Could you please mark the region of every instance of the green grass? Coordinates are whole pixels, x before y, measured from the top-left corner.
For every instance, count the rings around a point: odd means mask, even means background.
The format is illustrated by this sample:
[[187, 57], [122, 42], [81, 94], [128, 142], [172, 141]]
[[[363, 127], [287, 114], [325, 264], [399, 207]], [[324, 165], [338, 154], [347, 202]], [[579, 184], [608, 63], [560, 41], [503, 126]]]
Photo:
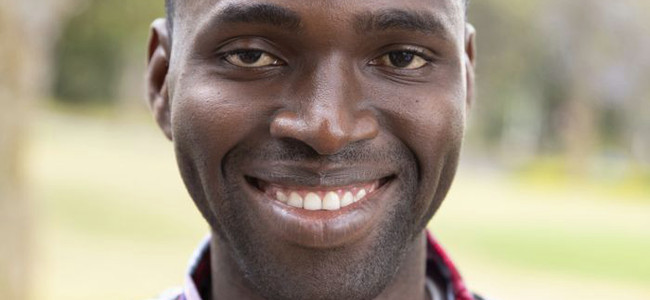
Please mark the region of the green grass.
[[[182, 283], [186, 262], [207, 228], [185, 191], [176, 168], [172, 147], [149, 119], [140, 115], [125, 117], [102, 113], [91, 116], [59, 111], [36, 115], [30, 138], [28, 171], [31, 195], [38, 207], [37, 242], [35, 269], [34, 299], [146, 299], [168, 287]], [[472, 287], [502, 299], [650, 299], [650, 258], [650, 195], [641, 176], [606, 186], [596, 179], [563, 177], [562, 181], [550, 170], [538, 169], [509, 174], [493, 171], [476, 171], [470, 165], [462, 167], [450, 195], [430, 226], [457, 262]]]
[[618, 235], [611, 232], [597, 232], [566, 229], [540, 224], [539, 225], [509, 226], [483, 226], [478, 234], [470, 236], [466, 235], [473, 230], [465, 226], [446, 226], [444, 235], [455, 235], [460, 237], [454, 240], [457, 244], [471, 249], [476, 252], [482, 257], [497, 264], [507, 265], [524, 269], [533, 269], [551, 272], [560, 272], [571, 275], [619, 282], [625, 282], [642, 285], [650, 281], [650, 260], [646, 257], [650, 250], [650, 238], [647, 234], [629, 235]]
[[[604, 187], [596, 183], [589, 183], [581, 179], [568, 179], [581, 182], [577, 185], [563, 184], [545, 185], [536, 180], [529, 181], [525, 178], [486, 173], [477, 173], [465, 166], [459, 173], [459, 177], [445, 203], [430, 226], [457, 257], [465, 274], [478, 281], [479, 289], [512, 299], [543, 299], [552, 295], [552, 299], [607, 299], [609, 294], [618, 299], [646, 299], [650, 293], [650, 260], [646, 257], [650, 250], [650, 198], [636, 192], [614, 196], [610, 193], [603, 193]], [[530, 291], [539, 289], [560, 291], [567, 295], [559, 296], [555, 293], [538, 295]], [[512, 287], [513, 280], [515, 286], [527, 287], [522, 290]], [[566, 282], [577, 283], [567, 288]], [[482, 274], [478, 274], [472, 267], [477, 267]], [[591, 294], [597, 290], [602, 294]]]

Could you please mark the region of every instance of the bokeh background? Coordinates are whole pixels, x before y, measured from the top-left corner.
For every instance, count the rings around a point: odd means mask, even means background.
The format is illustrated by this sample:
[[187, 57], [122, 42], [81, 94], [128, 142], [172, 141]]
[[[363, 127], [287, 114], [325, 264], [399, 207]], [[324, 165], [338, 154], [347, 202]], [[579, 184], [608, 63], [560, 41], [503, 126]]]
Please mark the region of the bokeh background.
[[[469, 18], [478, 30], [478, 95], [473, 107], [461, 165], [454, 187], [430, 226], [458, 263], [471, 288], [498, 299], [650, 299], [650, 0], [475, 0], [470, 7]], [[182, 284], [187, 259], [208, 229], [188, 198], [175, 166], [172, 147], [155, 126], [144, 100], [145, 45], [150, 21], [164, 14], [162, 0], [0, 0], [0, 239], [0, 299], [148, 299], [170, 286]]]

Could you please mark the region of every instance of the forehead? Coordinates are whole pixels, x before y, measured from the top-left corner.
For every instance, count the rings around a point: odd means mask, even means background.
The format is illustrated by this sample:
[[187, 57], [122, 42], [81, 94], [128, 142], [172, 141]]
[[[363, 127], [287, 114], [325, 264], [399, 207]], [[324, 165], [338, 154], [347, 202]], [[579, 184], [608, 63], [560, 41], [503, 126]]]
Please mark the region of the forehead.
[[[242, 8], [261, 6], [268, 8], [279, 8], [274, 12], [280, 12], [284, 16], [291, 16], [297, 24], [320, 29], [344, 30], [351, 29], [359, 31], [360, 19], [366, 19], [365, 25], [369, 25], [373, 16], [385, 16], [376, 12], [395, 12], [392, 24], [403, 22], [403, 25], [417, 25], [411, 17], [418, 17], [414, 20], [431, 27], [438, 27], [438, 32], [454, 35], [459, 27], [464, 23], [464, 0], [376, 0], [360, 1], [338, 0], [301, 1], [289, 0], [194, 0], [192, 1], [176, 1], [175, 26], [184, 27], [183, 32], [188, 33], [220, 21], [219, 18], [227, 18], [234, 13], [243, 12]], [[240, 17], [239, 22], [246, 21], [246, 16]], [[402, 12], [401, 22], [399, 16]]]
[[453, 8], [458, 13], [463, 13], [466, 0], [374, 0], [360, 1], [338, 0], [299, 1], [291, 0], [195, 0], [189, 1], [171, 0], [176, 8], [190, 12], [208, 11], [212, 8], [220, 6], [227, 6], [230, 4], [242, 4], [273, 3], [288, 7], [304, 7], [314, 9], [325, 7], [336, 8], [340, 11], [340, 8], [367, 7], [374, 7], [379, 9], [387, 7], [418, 8], [428, 7], [441, 9], [446, 8]]

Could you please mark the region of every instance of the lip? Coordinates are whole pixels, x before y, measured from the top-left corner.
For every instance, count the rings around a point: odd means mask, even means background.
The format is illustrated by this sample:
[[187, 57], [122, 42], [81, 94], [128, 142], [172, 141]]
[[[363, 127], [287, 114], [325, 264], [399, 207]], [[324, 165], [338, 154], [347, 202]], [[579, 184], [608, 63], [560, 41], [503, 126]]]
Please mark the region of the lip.
[[[377, 172], [357, 172], [346, 169], [328, 173], [324, 176], [315, 177], [311, 176], [294, 176], [302, 172], [271, 172], [265, 174], [275, 174], [267, 177], [246, 176], [243, 180], [244, 190], [253, 203], [251, 208], [258, 212], [258, 221], [262, 227], [274, 236], [296, 246], [311, 248], [333, 248], [351, 244], [371, 234], [373, 229], [376, 229], [385, 215], [394, 191], [394, 175], [370, 175]], [[331, 190], [346, 186], [365, 185], [376, 182], [377, 188], [357, 202], [333, 211], [323, 210], [312, 211], [301, 208], [292, 207], [273, 198], [261, 188], [258, 181], [262, 181], [264, 185], [281, 186], [307, 190]], [[306, 182], [313, 183], [307, 186]]]

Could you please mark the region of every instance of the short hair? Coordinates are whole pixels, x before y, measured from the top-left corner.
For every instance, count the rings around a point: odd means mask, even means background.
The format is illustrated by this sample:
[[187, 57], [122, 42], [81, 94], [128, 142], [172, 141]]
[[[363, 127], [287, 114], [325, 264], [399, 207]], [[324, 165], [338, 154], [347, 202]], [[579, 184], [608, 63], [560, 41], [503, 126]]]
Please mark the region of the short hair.
[[175, 8], [174, 0], [165, 0], [165, 7], [167, 22], [168, 28], [170, 32], [170, 34], [173, 28], [173, 22], [174, 18]]
[[[168, 26], [169, 31], [171, 32], [173, 28], [173, 24], [175, 9], [175, 0], [165, 0], [165, 7]], [[464, 4], [465, 14], [467, 14], [467, 12], [470, 0], [463, 0]]]

